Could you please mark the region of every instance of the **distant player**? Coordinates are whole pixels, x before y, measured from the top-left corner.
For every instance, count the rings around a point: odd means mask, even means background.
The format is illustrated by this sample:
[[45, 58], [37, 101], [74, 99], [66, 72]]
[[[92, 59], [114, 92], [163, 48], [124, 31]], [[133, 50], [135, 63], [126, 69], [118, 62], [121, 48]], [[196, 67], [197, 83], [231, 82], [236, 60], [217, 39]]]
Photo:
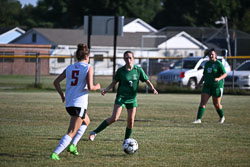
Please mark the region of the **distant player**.
[[[90, 121], [88, 116], [86, 112], [88, 104], [88, 90], [95, 90], [100, 89], [100, 84], [93, 85], [93, 68], [88, 64], [89, 60], [89, 54], [90, 56], [89, 50], [86, 45], [82, 44], [78, 44], [78, 47], [76, 53], [76, 57], [78, 61], [77, 63], [68, 66], [54, 81], [54, 85], [56, 89], [61, 96], [62, 102], [66, 102], [65, 106], [67, 111], [71, 117], [69, 126], [67, 134], [62, 137], [60, 142], [54, 151], [49, 157], [54, 160], [60, 160], [59, 155], [64, 149], [68, 147], [68, 151], [69, 151], [75, 155], [78, 155], [77, 149], [76, 145], [84, 133]], [[61, 88], [60, 82], [65, 79], [66, 77], [66, 87], [65, 96]], [[72, 143], [69, 147], [69, 145], [72, 140]]]
[[146, 82], [147, 85], [150, 86], [154, 93], [154, 94], [158, 94], [157, 90], [155, 89], [153, 85], [149, 80], [147, 76], [141, 68], [135, 65], [134, 64], [134, 56], [133, 52], [129, 51], [126, 51], [123, 57], [126, 64], [122, 67], [118, 69], [116, 73], [113, 81], [107, 88], [102, 91], [102, 95], [104, 95], [112, 88], [118, 83], [119, 83], [116, 97], [114, 104], [114, 106], [112, 116], [103, 121], [97, 128], [90, 133], [89, 138], [92, 142], [94, 140], [97, 134], [113, 123], [119, 119], [122, 109], [122, 108], [126, 107], [127, 109], [127, 125], [125, 133], [125, 137], [124, 139], [130, 138], [134, 124], [134, 119], [136, 114], [137, 100], [137, 91], [139, 83], [139, 81]]
[[192, 123], [201, 123], [201, 120], [203, 115], [205, 111], [206, 105], [210, 97], [212, 95], [213, 103], [220, 118], [218, 123], [224, 123], [225, 119], [222, 106], [221, 104], [221, 100], [223, 93], [224, 87], [224, 83], [223, 79], [227, 76], [225, 69], [222, 63], [218, 60], [217, 59], [216, 53], [214, 49], [210, 49], [206, 55], [205, 53], [205, 56], [209, 56], [209, 60], [205, 65], [203, 75], [198, 85], [199, 86], [200, 86], [204, 80], [202, 91], [200, 105], [198, 111], [196, 120]]

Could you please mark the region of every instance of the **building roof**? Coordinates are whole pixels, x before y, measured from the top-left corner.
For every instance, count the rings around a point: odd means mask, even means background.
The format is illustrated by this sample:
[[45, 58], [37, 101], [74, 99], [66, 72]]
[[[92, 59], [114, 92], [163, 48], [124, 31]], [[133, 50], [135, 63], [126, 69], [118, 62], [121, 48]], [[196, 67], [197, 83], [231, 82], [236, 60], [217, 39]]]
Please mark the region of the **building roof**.
[[0, 29], [0, 43], [6, 44], [9, 43], [20, 36], [26, 32], [22, 29], [18, 27], [6, 28], [7, 27], [3, 28], [5, 27], [1, 28]]
[[[176, 27], [168, 26], [170, 27], [165, 27], [159, 30], [157, 33], [162, 35], [165, 34], [177, 33], [178, 32], [184, 31], [186, 32], [210, 48], [219, 48], [217, 49], [227, 48], [226, 36], [226, 32], [225, 27], [218, 28], [200, 27]], [[250, 41], [250, 34], [237, 30], [230, 29], [229, 32], [230, 36], [231, 54], [234, 55], [235, 51], [235, 47], [237, 47], [237, 55], [250, 55], [250, 49], [249, 45]], [[235, 44], [235, 39], [237, 39], [237, 41]]]
[[[203, 44], [188, 34], [184, 32], [171, 32], [165, 33], [168, 35], [161, 35], [153, 33], [143, 32], [138, 32], [134, 33], [124, 33], [124, 36], [117, 36], [117, 47], [136, 48], [142, 48], [140, 47], [155, 49], [160, 47], [162, 48], [166, 47], [165, 42], [169, 39], [181, 37], [185, 38], [186, 43], [188, 41], [194, 45], [200, 48], [207, 48]], [[35, 35], [40, 36], [44, 39], [47, 39], [43, 43], [39, 41], [35, 44], [51, 44], [55, 46], [60, 45], [71, 45], [75, 46], [79, 43], [87, 43], [87, 35], [84, 34], [83, 30], [77, 29], [63, 29], [41, 28], [34, 28], [30, 30], [22, 37], [21, 37], [12, 43], [20, 43], [31, 44], [31, 40], [32, 34], [37, 34]], [[114, 47], [114, 37], [110, 36], [92, 35], [90, 42], [91, 47]], [[178, 45], [179, 47], [182, 45]], [[39, 38], [41, 37], [36, 37]], [[184, 43], [183, 39], [182, 40]]]
[[[190, 27], [186, 26], [182, 27], [168, 26], [159, 30], [158, 33], [162, 33], [170, 31], [171, 32], [177, 32], [184, 31], [196, 38], [206, 40], [212, 37], [219, 39], [220, 38], [225, 39], [226, 35], [226, 31], [225, 27], [218, 28], [212, 27]], [[250, 39], [250, 34], [237, 30], [229, 29], [229, 33], [231, 38], [234, 36], [235, 36], [240, 39]]]
[[[226, 38], [224, 28], [216, 29], [218, 28], [196, 27], [166, 27], [156, 32], [137, 32], [133, 33], [129, 32], [124, 32], [124, 36], [117, 36], [117, 47], [129, 47], [133, 48], [137, 47], [141, 47], [156, 48], [167, 40], [175, 36], [183, 31], [190, 35], [193, 38], [210, 48], [220, 49], [223, 48], [227, 48]], [[83, 29], [63, 29], [41, 28], [33, 28], [23, 35], [12, 42], [13, 43], [18, 43], [31, 44], [31, 39], [29, 43], [29, 41], [22, 40], [26, 38], [30, 38], [31, 34], [35, 33], [41, 36], [45, 39], [45, 43], [35, 43], [38, 44], [51, 44], [55, 46], [60, 45], [76, 45], [79, 43], [87, 43], [87, 35], [85, 35]], [[250, 42], [250, 35], [244, 32], [237, 30], [234, 31], [230, 29], [231, 37], [231, 51], [234, 56], [234, 40], [232, 40], [233, 35], [235, 34], [237, 38], [237, 49], [238, 55], [250, 55], [250, 47], [248, 46]], [[99, 35], [97, 36], [91, 35], [91, 47], [112, 47], [114, 38], [113, 36], [103, 36]], [[166, 36], [166, 38], [151, 38], [147, 36], [155, 36]], [[132, 22], [138, 19], [128, 19], [127, 24]]]
[[[87, 43], [87, 35], [85, 35], [82, 29], [62, 29], [42, 28], [34, 28], [30, 30], [25, 34], [12, 42], [13, 43], [20, 43], [21, 39], [22, 38], [26, 38], [24, 37], [32, 34], [35, 33], [42, 36], [46, 39], [47, 39], [47, 44], [60, 45], [76, 45], [79, 43]], [[151, 33], [143, 32], [141, 33], [139, 32], [135, 33], [124, 33], [124, 36], [118, 36], [117, 39], [117, 46], [126, 47], [140, 47], [141, 45], [141, 39], [142, 35], [146, 35]], [[113, 41], [114, 37], [112, 36], [91, 35], [91, 46], [113, 46]], [[152, 47], [156, 47], [157, 46], [157, 42], [148, 42], [150, 43], [144, 46]], [[25, 43], [30, 44], [28, 41]]]
[[[123, 32], [125, 33], [126, 32], [157, 32], [157, 30], [153, 27], [139, 18], [124, 18]], [[84, 25], [77, 27], [77, 29], [83, 29], [84, 27]]]
[[157, 30], [153, 27], [139, 18], [125, 18], [124, 21], [123, 31], [126, 32], [157, 32]]

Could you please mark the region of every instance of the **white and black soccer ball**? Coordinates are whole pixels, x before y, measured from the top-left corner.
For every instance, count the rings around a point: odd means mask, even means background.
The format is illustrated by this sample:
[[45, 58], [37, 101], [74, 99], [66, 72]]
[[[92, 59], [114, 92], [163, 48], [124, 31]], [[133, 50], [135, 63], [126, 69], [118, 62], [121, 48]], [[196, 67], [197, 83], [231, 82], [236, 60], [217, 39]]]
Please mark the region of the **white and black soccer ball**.
[[135, 139], [131, 138], [127, 139], [126, 139], [123, 144], [123, 149], [125, 153], [130, 154], [134, 154], [138, 149], [138, 143]]

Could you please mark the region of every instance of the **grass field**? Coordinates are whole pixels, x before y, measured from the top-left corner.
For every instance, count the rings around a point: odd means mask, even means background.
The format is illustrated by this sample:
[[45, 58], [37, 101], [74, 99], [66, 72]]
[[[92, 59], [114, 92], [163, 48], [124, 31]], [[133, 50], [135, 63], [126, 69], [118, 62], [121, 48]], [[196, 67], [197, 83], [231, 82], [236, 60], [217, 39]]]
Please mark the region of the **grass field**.
[[17, 166], [21, 167], [34, 166], [85, 166], [112, 167], [135, 166], [146, 167], [150, 166], [157, 167], [164, 166], [177, 167], [183, 166], [189, 167], [193, 166], [212, 167], [250, 166], [250, 105], [249, 96], [236, 96], [224, 95], [222, 103], [224, 107], [226, 122], [222, 125], [218, 124], [218, 116], [210, 101], [207, 106], [207, 110], [204, 116], [203, 123], [199, 125], [195, 125], [191, 123], [195, 118], [200, 98], [199, 94], [160, 94], [156, 96], [151, 94], [138, 94], [138, 100], [139, 106], [137, 112], [134, 130], [132, 137], [138, 141], [139, 145], [139, 149], [137, 153], [133, 155], [126, 155], [122, 150], [122, 145], [126, 123], [126, 111], [122, 113], [120, 120], [109, 127], [97, 136], [94, 142], [88, 141], [88, 134], [92, 130], [107, 117], [111, 115], [115, 93], [109, 93], [105, 97], [101, 96], [99, 92], [91, 92], [89, 96], [89, 102], [88, 113], [91, 119], [91, 123], [78, 145], [79, 156], [74, 156], [65, 151], [60, 154], [61, 161], [50, 161], [49, 156], [53, 151], [68, 128], [69, 117], [64, 108], [64, 104], [61, 103], [59, 96], [55, 91], [36, 92], [10, 91], [0, 91], [0, 167], [6, 167]]

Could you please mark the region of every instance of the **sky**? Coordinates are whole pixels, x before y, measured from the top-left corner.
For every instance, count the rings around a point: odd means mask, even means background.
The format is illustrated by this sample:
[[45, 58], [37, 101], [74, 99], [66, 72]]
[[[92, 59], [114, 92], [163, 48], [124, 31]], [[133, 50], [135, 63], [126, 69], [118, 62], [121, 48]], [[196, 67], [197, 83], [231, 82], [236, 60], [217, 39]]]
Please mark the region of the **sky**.
[[38, 0], [19, 0], [23, 7], [25, 5], [32, 4], [34, 6], [36, 6], [36, 4]]

